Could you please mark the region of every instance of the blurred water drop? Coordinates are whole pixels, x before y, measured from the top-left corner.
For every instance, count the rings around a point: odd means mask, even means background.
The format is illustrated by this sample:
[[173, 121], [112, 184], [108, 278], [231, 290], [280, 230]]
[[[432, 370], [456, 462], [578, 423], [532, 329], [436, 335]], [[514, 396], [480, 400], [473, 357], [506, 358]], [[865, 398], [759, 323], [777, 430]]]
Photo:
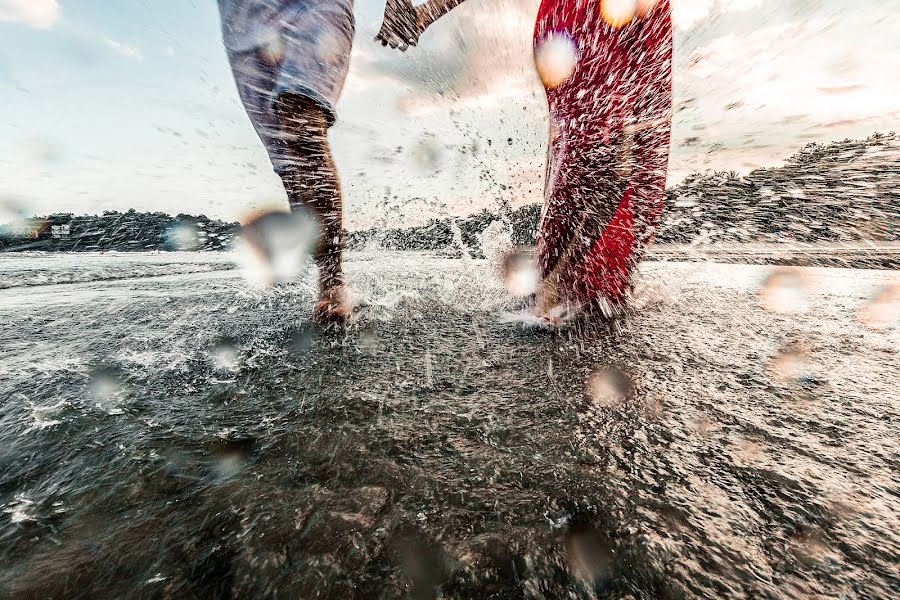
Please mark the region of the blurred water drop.
[[619, 28], [629, 24], [635, 17], [638, 11], [638, 0], [601, 0], [601, 14], [604, 20], [613, 28]]
[[272, 38], [262, 45], [260, 49], [260, 54], [264, 61], [272, 65], [280, 65], [284, 57], [285, 46], [283, 38], [280, 34], [276, 34]]
[[245, 467], [255, 446], [255, 439], [248, 437], [237, 437], [224, 440], [213, 447], [211, 451], [212, 460], [211, 469], [218, 479], [225, 481], [232, 479], [241, 473]]
[[797, 269], [779, 269], [768, 276], [761, 286], [758, 296], [760, 303], [767, 311], [783, 314], [803, 312], [809, 307], [809, 299], [810, 283], [807, 277]]
[[887, 329], [897, 326], [900, 315], [900, 284], [891, 284], [878, 291], [865, 306], [861, 307], [857, 312], [858, 319], [867, 328], [878, 331]]
[[613, 571], [613, 555], [610, 541], [607, 536], [601, 534], [593, 527], [581, 524], [577, 524], [570, 527], [566, 535], [565, 546], [566, 554], [569, 570], [573, 577], [593, 587], [612, 579]]
[[644, 17], [652, 11], [657, 5], [659, 0], [637, 0], [637, 15], [640, 17]]
[[417, 167], [424, 172], [428, 173], [432, 173], [438, 170], [440, 166], [442, 152], [442, 148], [436, 139], [430, 135], [424, 135], [413, 147], [411, 153], [414, 162]]
[[105, 399], [114, 396], [120, 392], [122, 387], [121, 374], [118, 369], [110, 367], [104, 367], [93, 371], [90, 376], [89, 381], [91, 391], [98, 399]]
[[613, 407], [618, 405], [626, 399], [632, 387], [632, 383], [629, 377], [618, 368], [610, 366], [592, 373], [586, 381], [586, 391], [589, 397], [596, 403], [605, 407]]
[[535, 50], [534, 56], [536, 69], [544, 86], [551, 89], [559, 86], [569, 79], [573, 72], [577, 61], [577, 44], [566, 32], [555, 32], [545, 38]]
[[690, 421], [690, 425], [694, 431], [700, 435], [705, 435], [715, 429], [715, 425], [706, 414], [700, 414]]
[[360, 331], [358, 346], [361, 350], [368, 351], [372, 351], [378, 348], [379, 344], [378, 336], [374, 328], [367, 328]]
[[118, 414], [122, 412], [118, 405], [124, 392], [124, 373], [116, 367], [100, 367], [91, 372], [88, 378], [88, 389], [91, 396], [99, 407], [107, 411], [111, 414]]
[[196, 249], [199, 244], [199, 237], [197, 227], [189, 223], [176, 223], [167, 229], [164, 236], [166, 248], [172, 250], [188, 251]]
[[27, 239], [34, 239], [44, 223], [41, 219], [28, 218], [29, 210], [25, 203], [15, 198], [0, 198], [0, 237], [20, 240]]
[[799, 344], [788, 344], [780, 350], [778, 354], [771, 360], [768, 366], [768, 370], [771, 378], [776, 382], [782, 385], [794, 385], [807, 376], [808, 366], [807, 367], [808, 359], [805, 349]]
[[503, 258], [501, 265], [501, 275], [506, 288], [513, 296], [524, 297], [536, 293], [539, 283], [539, 273], [536, 262], [529, 252], [516, 250], [506, 254]]
[[227, 339], [217, 341], [212, 350], [211, 356], [216, 369], [227, 371], [233, 371], [237, 370], [240, 360], [240, 354], [239, 350], [233, 342]]
[[741, 440], [737, 446], [737, 454], [743, 459], [747, 461], [754, 461], [758, 459], [760, 455], [760, 445], [750, 440]]
[[36, 138], [28, 140], [26, 144], [30, 149], [36, 161], [50, 165], [61, 162], [63, 157], [63, 153], [60, 147], [47, 139]]
[[303, 211], [286, 212], [272, 211], [255, 215], [244, 224], [236, 255], [245, 277], [251, 284], [264, 287], [291, 281], [304, 272], [308, 258], [318, 237], [318, 229], [314, 217]]
[[291, 330], [288, 335], [288, 347], [292, 352], [301, 353], [310, 349], [316, 341], [318, 334], [317, 330], [307, 325], [302, 325]]
[[808, 567], [814, 567], [825, 561], [838, 561], [839, 557], [829, 545], [826, 534], [819, 526], [803, 524], [789, 537], [789, 547], [796, 558]]

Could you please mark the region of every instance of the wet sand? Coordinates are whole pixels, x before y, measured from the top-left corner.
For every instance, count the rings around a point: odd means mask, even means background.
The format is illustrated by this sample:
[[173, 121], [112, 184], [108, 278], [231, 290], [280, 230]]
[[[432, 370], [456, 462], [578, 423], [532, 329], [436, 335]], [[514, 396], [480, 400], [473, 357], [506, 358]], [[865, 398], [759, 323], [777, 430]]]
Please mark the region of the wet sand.
[[0, 293], [0, 597], [471, 598], [897, 597], [900, 530], [897, 329], [873, 330], [859, 318], [875, 290], [897, 280], [897, 272], [802, 268], [803, 290], [769, 290], [763, 284], [772, 267], [646, 262], [633, 311], [613, 323], [580, 325], [558, 333], [527, 329], [509, 315], [519, 309], [484, 263], [416, 255], [354, 255], [348, 273], [362, 303], [357, 320], [344, 331], [324, 331], [308, 325], [312, 289], [304, 282], [263, 292], [248, 288], [237, 271], [219, 270], [220, 257], [178, 255], [101, 261], [33, 256], [0, 258], [0, 273], [32, 269], [52, 277]]

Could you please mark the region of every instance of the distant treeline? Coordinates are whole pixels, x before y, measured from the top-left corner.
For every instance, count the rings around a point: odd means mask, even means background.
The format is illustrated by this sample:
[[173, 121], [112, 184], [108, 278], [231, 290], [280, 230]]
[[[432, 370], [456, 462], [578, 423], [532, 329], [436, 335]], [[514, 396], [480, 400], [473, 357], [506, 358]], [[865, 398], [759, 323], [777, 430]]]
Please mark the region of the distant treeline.
[[240, 223], [227, 223], [201, 215], [197, 216], [181, 214], [174, 217], [162, 212], [138, 212], [132, 209], [126, 212], [106, 211], [101, 215], [85, 215], [79, 216], [63, 213], [25, 219], [10, 225], [0, 226], [0, 250], [85, 251], [111, 250], [124, 251], [172, 250], [220, 250], [229, 248], [240, 231]]
[[[847, 140], [825, 144], [808, 144], [779, 167], [755, 170], [743, 177], [732, 171], [693, 174], [666, 192], [666, 209], [656, 240], [661, 243], [802, 241], [806, 243], [865, 240], [900, 241], [900, 141], [895, 134], [876, 134], [862, 141]], [[61, 214], [27, 219], [13, 227], [0, 227], [0, 250], [214, 250], [227, 249], [240, 231], [240, 225], [199, 216], [130, 212], [109, 212], [99, 216], [76, 216]], [[467, 218], [433, 219], [424, 226], [348, 232], [347, 240], [349, 248], [361, 248], [370, 244], [393, 250], [432, 250], [459, 253], [463, 244], [472, 255], [480, 255], [479, 237], [491, 223], [501, 220], [509, 226], [514, 245], [533, 245], [542, 208], [537, 203], [513, 210], [483, 211]]]

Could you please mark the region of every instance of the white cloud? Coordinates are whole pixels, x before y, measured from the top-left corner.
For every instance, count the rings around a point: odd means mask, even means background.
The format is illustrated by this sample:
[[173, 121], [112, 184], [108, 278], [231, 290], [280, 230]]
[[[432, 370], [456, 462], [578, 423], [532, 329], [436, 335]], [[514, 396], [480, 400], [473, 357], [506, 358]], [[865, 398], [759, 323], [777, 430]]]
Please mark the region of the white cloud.
[[128, 46], [110, 38], [105, 37], [103, 41], [109, 47], [119, 54], [125, 57], [140, 61], [143, 57], [142, 53], [135, 47]]
[[47, 29], [53, 26], [60, 16], [58, 0], [0, 0], [0, 22], [20, 22], [39, 29]]

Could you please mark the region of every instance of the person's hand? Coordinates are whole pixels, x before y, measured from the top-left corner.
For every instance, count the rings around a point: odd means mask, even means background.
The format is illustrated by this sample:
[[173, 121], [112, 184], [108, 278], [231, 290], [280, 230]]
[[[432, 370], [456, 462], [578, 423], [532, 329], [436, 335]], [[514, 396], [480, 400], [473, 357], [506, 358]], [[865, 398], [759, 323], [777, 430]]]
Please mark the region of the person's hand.
[[410, 0], [387, 0], [382, 27], [374, 40], [380, 41], [383, 46], [388, 46], [404, 51], [410, 46], [416, 46], [419, 37], [426, 27], [421, 9], [417, 9]]

